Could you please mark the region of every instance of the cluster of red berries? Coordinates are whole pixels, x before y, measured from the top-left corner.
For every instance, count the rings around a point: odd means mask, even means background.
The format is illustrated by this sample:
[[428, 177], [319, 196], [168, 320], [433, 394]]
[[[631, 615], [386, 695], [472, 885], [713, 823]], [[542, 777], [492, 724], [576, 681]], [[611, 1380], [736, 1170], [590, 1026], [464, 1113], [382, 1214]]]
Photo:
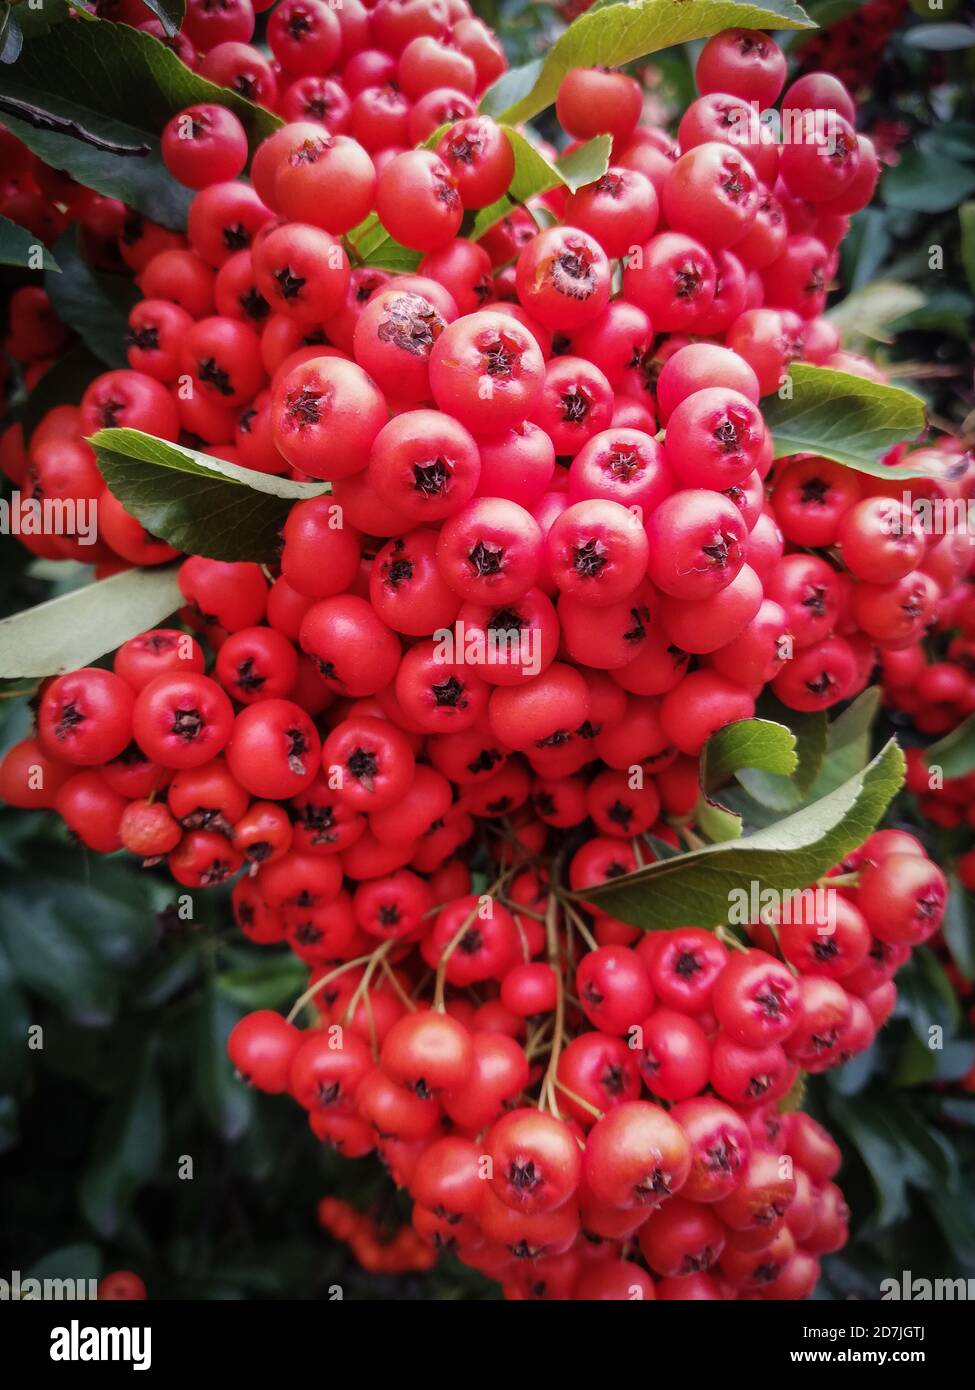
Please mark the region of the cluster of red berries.
[[905, 648], [887, 651], [882, 654], [883, 689], [885, 704], [909, 714], [919, 732], [931, 736], [942, 735], [954, 729], [975, 711], [975, 592], [970, 581], [962, 586], [963, 611], [957, 615], [952, 635], [941, 659], [931, 654], [923, 644], [912, 644]]
[[[873, 83], [882, 65], [891, 35], [901, 24], [908, 6], [908, 0], [870, 0], [825, 29], [803, 38], [797, 49], [797, 58], [801, 71], [824, 69], [834, 74], [856, 92]], [[940, 17], [932, 8], [932, 19]]]
[[[573, 1289], [578, 1297], [645, 1296], [804, 1295], [815, 1281], [816, 1255], [843, 1241], [834, 1150], [805, 1117], [774, 1118], [799, 1069], [820, 1070], [865, 1047], [893, 1004], [893, 969], [937, 925], [945, 885], [916, 846], [874, 840], [854, 898], [843, 884], [836, 934], [756, 927], [758, 947], [742, 954], [697, 928], [645, 937], [598, 913], [588, 923], [568, 898], [639, 867], [698, 801], [697, 754], [714, 730], [751, 714], [765, 684], [794, 710], [824, 710], [865, 687], [878, 650], [916, 642], [968, 567], [922, 531], [894, 488], [815, 457], [778, 463], [758, 404], [798, 358], [868, 374], [821, 315], [848, 215], [869, 201], [878, 167], [843, 84], [820, 72], [792, 84], [782, 106], [830, 113], [830, 122], [782, 145], [752, 111], [778, 101], [786, 58], [766, 35], [734, 29], [707, 42], [677, 139], [640, 125], [640, 86], [622, 73], [576, 68], [559, 88], [557, 115], [574, 141], [611, 133], [612, 163], [590, 186], [546, 195], [548, 228], [519, 208], [474, 243], [459, 235], [466, 212], [492, 205], [509, 187], [514, 159], [508, 135], [473, 103], [505, 65], [495, 40], [462, 0], [379, 0], [374, 7], [282, 0], [267, 23], [273, 64], [252, 48], [250, 0], [200, 3], [182, 29], [213, 78], [281, 106], [289, 121], [258, 148], [246, 182], [243, 128], [218, 104], [177, 115], [161, 142], [169, 169], [196, 192], [185, 239], [123, 214], [119, 249], [145, 296], [130, 315], [129, 369], [101, 374], [75, 406], [50, 411], [25, 446], [15, 425], [3, 436], [2, 465], [29, 497], [97, 500], [100, 540], [24, 535], [37, 553], [98, 561], [100, 572], [174, 558], [105, 488], [84, 435], [128, 425], [258, 470], [329, 481], [331, 492], [291, 509], [277, 572], [192, 555], [180, 567], [184, 627], [143, 632], [117, 650], [112, 671], [87, 667], [44, 684], [36, 728], [0, 765], [0, 796], [15, 805], [54, 807], [88, 847], [166, 860], [174, 880], [192, 890], [236, 878], [234, 917], [254, 942], [286, 942], [309, 966], [322, 1026], [303, 1034], [275, 1015], [251, 1015], [230, 1042], [235, 1064], [264, 1090], [289, 1090], [310, 1112], [314, 1132], [353, 1156], [377, 1146], [414, 1198], [418, 1234], [499, 1275], [511, 1296]], [[422, 260], [409, 276], [350, 264], [348, 234], [370, 214]], [[932, 492], [967, 497], [973, 470], [964, 461]], [[470, 1183], [482, 1130], [496, 1178]], [[624, 1252], [635, 1232], [658, 1286]], [[557, 844], [570, 847], [565, 889], [551, 865]], [[488, 868], [498, 891], [479, 894], [471, 873]], [[545, 1113], [517, 1102], [539, 1083]], [[782, 1149], [805, 1180], [778, 1172]], [[434, 149], [409, 149], [446, 124]], [[663, 1108], [699, 1107], [686, 1122]]]
[[[802, 910], [751, 924], [752, 948], [725, 933], [689, 927], [643, 934], [602, 919], [621, 944], [597, 946], [581, 916], [538, 866], [511, 867], [490, 895], [457, 897], [369, 956], [318, 972], [301, 1005], [316, 1003], [317, 1021], [305, 1031], [268, 1010], [249, 1015], [231, 1032], [229, 1055], [248, 1081], [267, 1092], [287, 1092], [307, 1110], [313, 1133], [352, 1157], [378, 1150], [395, 1179], [414, 1198], [413, 1227], [423, 1240], [497, 1279], [511, 1298], [801, 1298], [813, 1290], [821, 1254], [840, 1248], [846, 1236], [846, 1214], [835, 1177], [839, 1150], [809, 1116], [779, 1110], [801, 1074], [833, 1068], [869, 1046], [896, 1001], [893, 973], [940, 925], [946, 894], [944, 877], [911, 835], [882, 830], [834, 871]], [[426, 966], [438, 967], [432, 1002], [423, 998]], [[403, 900], [391, 883], [377, 893], [392, 908]], [[592, 842], [577, 850], [567, 877], [591, 854]]]
[[336, 1198], [325, 1197], [318, 1204], [318, 1217], [320, 1225], [337, 1239], [348, 1244], [356, 1260], [363, 1269], [375, 1273], [400, 1273], [429, 1270], [437, 1261], [437, 1251], [409, 1226], [403, 1226], [391, 1234], [371, 1216]]
[[[946, 829], [953, 829], [966, 824], [975, 830], [975, 772], [957, 778], [945, 778], [940, 769], [930, 767], [927, 752], [921, 748], [913, 747], [905, 750], [907, 767], [906, 787], [917, 799], [918, 810], [923, 819], [933, 825]], [[966, 868], [963, 878], [966, 887], [975, 891], [975, 873]], [[975, 853], [970, 852], [959, 861], [959, 867], [975, 860]], [[937, 666], [925, 668], [937, 672]]]

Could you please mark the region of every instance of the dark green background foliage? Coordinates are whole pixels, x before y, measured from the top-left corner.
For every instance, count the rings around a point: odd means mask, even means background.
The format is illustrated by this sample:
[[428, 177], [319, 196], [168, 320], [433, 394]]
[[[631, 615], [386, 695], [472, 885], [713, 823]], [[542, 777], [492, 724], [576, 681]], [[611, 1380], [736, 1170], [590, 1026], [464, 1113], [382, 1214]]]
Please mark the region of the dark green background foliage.
[[[70, 841], [54, 817], [0, 809], [0, 1270], [92, 1277], [121, 1266], [138, 1270], [155, 1298], [323, 1298], [335, 1282], [355, 1298], [491, 1298], [498, 1290], [455, 1262], [445, 1260], [429, 1275], [369, 1276], [316, 1224], [315, 1205], [328, 1192], [369, 1210], [392, 1233], [409, 1210], [375, 1160], [345, 1162], [315, 1142], [293, 1102], [252, 1094], [235, 1080], [225, 1054], [225, 1037], [240, 1014], [258, 1007], [288, 1008], [305, 976], [288, 951], [250, 946], [231, 925], [225, 889], [194, 894], [195, 920], [180, 918], [176, 887], [164, 872], [90, 854]], [[957, 1084], [974, 1063], [970, 983], [975, 976], [975, 903], [955, 886], [945, 932], [947, 948], [922, 949], [899, 975], [898, 1013], [870, 1052], [807, 1088], [806, 1104], [844, 1144], [842, 1185], [854, 1212], [848, 1249], [826, 1261], [819, 1297], [876, 1297], [880, 1279], [908, 1268], [917, 1276], [975, 1275], [975, 1098]], [[975, 297], [975, 48], [910, 15], [888, 41], [886, 60], [864, 103], [861, 127], [894, 131], [899, 149], [873, 207], [858, 215], [843, 252], [836, 300], [847, 346], [876, 356], [902, 384], [927, 397], [933, 420], [972, 432], [974, 403], [971, 350]], [[29, 425], [58, 400], [76, 401], [86, 381], [117, 359], [129, 288], [114, 277], [90, 275], [70, 237], [58, 245], [45, 282], [81, 341], [28, 401], [16, 395], [10, 405]], [[0, 615], [15, 612], [81, 583], [81, 567], [34, 561], [13, 538], [0, 536]], [[475, 7], [503, 36], [513, 67], [543, 54], [565, 26], [557, 8], [517, 0], [477, 0]], [[672, 120], [693, 96], [694, 43], [654, 54], [646, 79], [662, 121]], [[0, 29], [0, 91], [15, 91], [21, 39], [53, 23], [52, 44], [64, 8], [48, 0], [42, 22], [20, 5]], [[871, 731], [855, 730], [858, 752], [831, 748], [835, 786], [898, 733], [904, 743], [920, 742], [909, 725], [877, 718]], [[763, 823], [762, 797], [789, 796], [772, 768], [742, 772], [731, 803], [749, 828]], [[0, 750], [24, 735], [31, 716], [21, 680], [0, 691]], [[25, 282], [16, 230], [0, 229], [0, 292]], [[970, 833], [920, 830], [931, 855], [946, 866], [971, 843]], [[130, 180], [130, 199], [152, 198], [153, 169], [113, 168], [109, 160], [97, 178]], [[857, 10], [855, 0], [813, 0], [809, 12], [829, 24]], [[886, 822], [919, 829], [915, 800], [901, 792]], [[157, 214], [178, 225], [185, 200], [170, 181]], [[156, 106], [191, 99], [170, 73], [159, 79]], [[133, 134], [116, 110], [104, 108], [97, 129]], [[142, 137], [155, 141], [159, 112], [146, 101]], [[23, 1045], [30, 1022], [44, 1029], [41, 1051]], [[948, 963], [970, 991], [963, 1005], [944, 969]], [[550, 110], [534, 121], [539, 134], [555, 136]], [[928, 1047], [931, 1027], [943, 1029], [943, 1048]], [[800, 56], [804, 35], [779, 36]], [[193, 1181], [179, 1180], [179, 1163], [193, 1163]], [[800, 753], [817, 735], [800, 730]], [[180, 6], [152, 4], [178, 17]]]

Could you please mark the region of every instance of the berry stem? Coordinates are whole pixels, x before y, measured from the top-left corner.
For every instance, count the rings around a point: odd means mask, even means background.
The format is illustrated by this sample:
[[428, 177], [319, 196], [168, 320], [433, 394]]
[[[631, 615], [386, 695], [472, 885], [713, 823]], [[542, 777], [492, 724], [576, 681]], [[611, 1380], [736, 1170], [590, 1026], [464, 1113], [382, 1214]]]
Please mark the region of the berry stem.
[[565, 1012], [565, 997], [561, 966], [558, 932], [558, 899], [553, 891], [549, 896], [546, 914], [546, 929], [547, 959], [556, 979], [556, 1003], [552, 1044], [548, 1064], [541, 1088], [538, 1105], [538, 1109], [545, 1109], [546, 1103], [557, 1118], [561, 1118], [556, 1092], [556, 1072], [562, 1044]]

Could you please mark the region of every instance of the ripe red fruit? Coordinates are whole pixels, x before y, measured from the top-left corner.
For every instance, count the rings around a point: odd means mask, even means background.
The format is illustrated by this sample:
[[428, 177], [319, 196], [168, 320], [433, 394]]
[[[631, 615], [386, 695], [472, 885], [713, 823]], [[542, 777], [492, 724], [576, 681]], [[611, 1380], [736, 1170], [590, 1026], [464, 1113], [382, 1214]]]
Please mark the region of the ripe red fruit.
[[576, 993], [582, 1007], [593, 1026], [605, 1032], [617, 1035], [625, 1034], [647, 1016], [653, 1004], [653, 991], [645, 966], [637, 953], [624, 947], [605, 946], [590, 952], [584, 957], [576, 971]]
[[547, 327], [570, 331], [592, 321], [606, 308], [610, 292], [610, 266], [605, 252], [596, 240], [583, 231], [569, 227], [553, 227], [537, 234], [524, 248], [518, 257], [516, 282], [519, 300], [526, 310]]
[[50, 756], [75, 765], [90, 766], [107, 762], [123, 751], [132, 736], [134, 699], [131, 687], [116, 675], [96, 668], [84, 668], [59, 677], [44, 689], [38, 714], [38, 733], [41, 744]]
[[198, 673], [174, 673], [157, 676], [138, 693], [133, 710], [132, 727], [136, 741], [151, 760], [169, 768], [197, 767], [215, 757], [229, 741], [234, 723], [233, 709], [227, 696], [215, 681]]
[[246, 164], [248, 153], [247, 138], [240, 120], [226, 107], [214, 104], [201, 104], [188, 108], [172, 117], [162, 131], [161, 150], [164, 163], [171, 174], [188, 188], [200, 189], [214, 183], [236, 178]]
[[731, 582], [744, 564], [747, 529], [740, 512], [733, 502], [707, 489], [687, 489], [666, 498], [651, 515], [647, 523], [649, 546], [648, 574], [656, 587], [677, 598], [703, 599], [711, 596]]
[[569, 134], [580, 140], [587, 140], [601, 133], [609, 133], [619, 145], [623, 145], [636, 127], [642, 107], [642, 95], [638, 81], [624, 74], [597, 67], [577, 67], [566, 73], [559, 86], [556, 107], [559, 122]]
[[594, 1125], [588, 1134], [583, 1164], [586, 1184], [596, 1199], [616, 1208], [655, 1208], [683, 1187], [690, 1170], [691, 1153], [689, 1141], [681, 1127], [661, 1108], [645, 1101], [631, 1101], [617, 1106]]
[[926, 858], [913, 854], [893, 853], [863, 869], [858, 883], [857, 902], [873, 934], [891, 945], [917, 945], [928, 939], [939, 927], [944, 913], [947, 894], [946, 881], [940, 869]]
[[736, 1042], [744, 1046], [757, 1048], [786, 1039], [796, 1027], [799, 1015], [799, 994], [795, 978], [784, 964], [762, 951], [751, 950], [731, 955], [712, 992], [712, 1007], [725, 1032]]
[[726, 92], [750, 101], [756, 101], [763, 107], [771, 106], [781, 93], [786, 77], [786, 60], [782, 51], [772, 38], [759, 31], [736, 28], [726, 30], [710, 38], [701, 51], [695, 69], [695, 80], [699, 93]]
[[269, 1010], [260, 1010], [243, 1017], [232, 1030], [227, 1043], [230, 1060], [245, 1079], [259, 1089], [277, 1094], [287, 1089], [293, 1060], [302, 1040], [300, 1031], [276, 1013]]
[[279, 379], [272, 392], [272, 421], [275, 445], [288, 462], [310, 477], [341, 478], [360, 471], [367, 466], [370, 448], [388, 418], [385, 399], [367, 374], [357, 364], [332, 357], [317, 357], [299, 365]]
[[673, 1102], [689, 1099], [707, 1084], [710, 1070], [710, 1051], [706, 1034], [700, 1024], [683, 1013], [659, 1008], [640, 1024], [640, 1049], [637, 1054], [640, 1072], [648, 1089], [662, 1100]]
[[532, 1108], [524, 1108], [510, 1112], [494, 1124], [485, 1139], [485, 1150], [493, 1165], [492, 1189], [503, 1202], [514, 1209], [529, 1214], [553, 1211], [566, 1203], [578, 1187], [582, 1166], [580, 1147], [570, 1129], [563, 1121]]
[[447, 164], [431, 150], [413, 150], [396, 155], [380, 172], [376, 190], [376, 208], [381, 221], [393, 238], [414, 250], [431, 253], [445, 246], [458, 234], [463, 216], [461, 197]]
[[463, 1026], [445, 1014], [424, 1010], [406, 1015], [395, 1024], [387, 1035], [381, 1050], [381, 1066], [390, 1078], [407, 1088], [420, 1098], [441, 1091], [448, 1091], [463, 1085], [470, 1073], [474, 1062], [474, 1052], [470, 1034]]
[[318, 770], [320, 749], [319, 736], [308, 714], [291, 700], [269, 698], [243, 709], [237, 716], [226, 754], [228, 766], [241, 785], [256, 797], [278, 799], [295, 795], [310, 783]]

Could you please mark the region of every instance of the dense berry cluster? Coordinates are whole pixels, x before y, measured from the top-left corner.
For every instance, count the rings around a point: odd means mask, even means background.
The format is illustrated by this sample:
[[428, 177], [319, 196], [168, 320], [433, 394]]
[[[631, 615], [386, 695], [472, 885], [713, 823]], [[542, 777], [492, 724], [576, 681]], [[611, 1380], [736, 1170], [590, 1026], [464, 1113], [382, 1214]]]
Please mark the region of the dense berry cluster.
[[[695, 928], [645, 935], [581, 904], [588, 890], [637, 868], [694, 815], [698, 755], [711, 733], [751, 714], [765, 685], [795, 711], [825, 710], [865, 688], [880, 651], [899, 657], [937, 620], [970, 569], [969, 552], [926, 533], [894, 484], [813, 456], [774, 460], [760, 405], [798, 359], [870, 375], [821, 314], [848, 216], [870, 200], [878, 166], [844, 86], [824, 72], [800, 77], [781, 103], [831, 118], [782, 143], [752, 112], [776, 104], [787, 78], [784, 54], [765, 35], [734, 29], [707, 42], [677, 137], [640, 125], [641, 89], [625, 74], [576, 68], [559, 88], [557, 117], [574, 142], [611, 133], [611, 164], [595, 182], [512, 211], [475, 242], [460, 235], [468, 213], [495, 204], [512, 181], [512, 142], [475, 102], [505, 66], [497, 41], [462, 0], [280, 1], [267, 23], [272, 62], [253, 46], [250, 0], [190, 4], [176, 50], [212, 79], [278, 108], [287, 120], [252, 156], [240, 121], [217, 103], [176, 115], [161, 140], [169, 171], [195, 192], [186, 239], [79, 192], [75, 215], [107, 261], [112, 240], [144, 296], [129, 316], [128, 368], [96, 377], [78, 405], [52, 409], [24, 444], [18, 424], [4, 432], [0, 461], [24, 497], [97, 501], [99, 541], [25, 533], [36, 554], [98, 561], [100, 573], [177, 558], [106, 490], [85, 435], [126, 425], [253, 469], [331, 485], [290, 510], [275, 570], [190, 555], [180, 563], [181, 625], [138, 634], [116, 651], [111, 669], [85, 668], [44, 683], [35, 732], [0, 766], [0, 796], [18, 807], [53, 807], [84, 845], [159, 862], [189, 891], [229, 881], [238, 926], [258, 944], [286, 943], [310, 968], [315, 1025], [304, 1033], [276, 1015], [251, 1015], [231, 1037], [233, 1061], [258, 1087], [295, 1096], [319, 1137], [355, 1157], [376, 1147], [413, 1198], [416, 1233], [498, 1277], [511, 1297], [801, 1297], [813, 1288], [817, 1255], [843, 1243], [836, 1148], [806, 1116], [777, 1113], [801, 1071], [821, 1071], [866, 1046], [893, 1006], [893, 971], [939, 922], [945, 881], [912, 840], [878, 838], [841, 870], [836, 922], [754, 923], [754, 947]], [[33, 285], [14, 302], [13, 351], [35, 377], [67, 337]], [[371, 214], [419, 260], [414, 274], [359, 264], [347, 235]], [[970, 461], [928, 450], [948, 463], [921, 495], [964, 500], [975, 487]], [[24, 196], [40, 197], [44, 176], [27, 155]]]
[[318, 1204], [318, 1218], [321, 1226], [338, 1239], [348, 1244], [359, 1265], [372, 1273], [397, 1273], [428, 1270], [436, 1263], [437, 1253], [434, 1247], [422, 1239], [410, 1226], [401, 1226], [391, 1233], [371, 1216], [336, 1198], [326, 1197]]
[[[572, 903], [550, 889], [540, 866], [511, 867], [492, 896], [460, 896], [418, 919], [397, 946], [321, 971], [302, 1003], [316, 1003], [317, 1024], [304, 1032], [272, 1012], [251, 1013], [231, 1033], [229, 1055], [252, 1084], [271, 1092], [286, 1091], [307, 1110], [313, 1132], [351, 1156], [378, 1150], [395, 1178], [414, 1198], [413, 1225], [420, 1238], [499, 1280], [510, 1298], [802, 1298], [818, 1277], [817, 1257], [842, 1246], [846, 1232], [845, 1204], [834, 1182], [840, 1155], [827, 1135], [804, 1113], [779, 1110], [801, 1074], [833, 1068], [867, 1047], [895, 1004], [894, 973], [916, 945], [936, 933], [944, 908], [946, 882], [912, 836], [879, 831], [795, 911], [768, 915], [748, 928], [756, 945], [693, 927], [642, 934], [595, 913], [596, 931], [617, 944], [598, 946]], [[579, 848], [568, 871], [576, 883], [598, 840]], [[424, 999], [425, 965], [437, 964], [432, 1003]], [[390, 905], [401, 900], [391, 881], [379, 895]]]
[[[802, 71], [825, 69], [840, 78], [855, 92], [873, 83], [884, 60], [886, 49], [892, 34], [902, 22], [908, 6], [908, 0], [869, 0], [850, 14], [846, 14], [827, 28], [808, 37], [799, 45], [797, 56]], [[940, 18], [943, 6], [931, 7], [925, 17]]]

